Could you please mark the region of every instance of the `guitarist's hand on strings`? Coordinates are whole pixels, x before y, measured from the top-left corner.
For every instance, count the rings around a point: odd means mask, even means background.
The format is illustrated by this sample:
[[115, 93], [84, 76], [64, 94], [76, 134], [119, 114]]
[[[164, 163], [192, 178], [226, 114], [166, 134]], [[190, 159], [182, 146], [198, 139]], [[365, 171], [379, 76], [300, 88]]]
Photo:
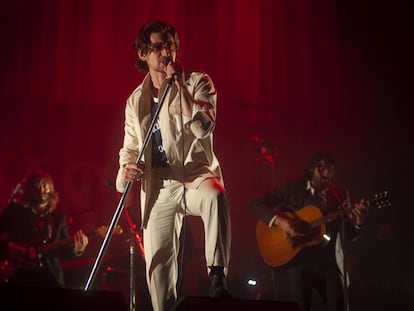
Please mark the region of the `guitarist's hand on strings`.
[[306, 234], [310, 228], [308, 223], [300, 219], [293, 218], [289, 217], [285, 217], [282, 215], [278, 215], [275, 219], [273, 224], [276, 226], [280, 227], [284, 233], [285, 237], [290, 238], [297, 236], [302, 236]]

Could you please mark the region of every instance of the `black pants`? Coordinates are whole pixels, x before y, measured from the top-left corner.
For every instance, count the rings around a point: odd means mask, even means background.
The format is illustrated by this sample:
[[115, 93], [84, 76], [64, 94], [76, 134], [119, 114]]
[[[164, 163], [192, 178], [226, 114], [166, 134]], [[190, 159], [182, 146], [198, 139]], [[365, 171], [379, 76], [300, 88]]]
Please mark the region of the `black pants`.
[[276, 300], [297, 302], [300, 306], [302, 311], [323, 311], [327, 310], [332, 311], [343, 311], [344, 307], [343, 300], [343, 287], [337, 266], [331, 266], [323, 267], [313, 264], [297, 266], [282, 270], [277, 269], [273, 269], [274, 296]]

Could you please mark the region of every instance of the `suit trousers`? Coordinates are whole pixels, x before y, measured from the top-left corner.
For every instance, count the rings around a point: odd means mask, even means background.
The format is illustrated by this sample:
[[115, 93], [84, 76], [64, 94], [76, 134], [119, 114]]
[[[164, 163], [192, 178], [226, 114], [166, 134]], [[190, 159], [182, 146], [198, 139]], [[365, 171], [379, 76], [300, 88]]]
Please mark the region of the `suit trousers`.
[[180, 234], [184, 217], [188, 215], [201, 217], [204, 226], [206, 273], [208, 273], [207, 267], [214, 266], [223, 266], [227, 275], [230, 253], [231, 233], [228, 198], [223, 187], [216, 178], [209, 178], [205, 180], [196, 188], [185, 188], [183, 183], [176, 180], [159, 178], [153, 184], [159, 187], [151, 189], [151, 209], [147, 226], [144, 230], [143, 236], [146, 265], [146, 273], [147, 283], [154, 311], [165, 311], [170, 309], [176, 301], [177, 297], [176, 285], [178, 278], [178, 259]]

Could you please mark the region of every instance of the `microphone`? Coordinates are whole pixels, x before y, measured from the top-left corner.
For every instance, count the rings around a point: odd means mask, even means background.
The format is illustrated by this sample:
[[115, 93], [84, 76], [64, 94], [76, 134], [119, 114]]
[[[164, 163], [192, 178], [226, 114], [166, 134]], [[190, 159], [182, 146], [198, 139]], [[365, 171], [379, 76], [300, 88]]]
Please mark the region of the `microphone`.
[[[181, 76], [182, 70], [181, 66], [177, 63], [172, 63], [173, 67], [177, 71], [172, 74], [172, 78], [175, 80], [179, 80], [177, 79]], [[172, 60], [171, 56], [166, 56], [162, 61], [162, 62], [166, 67]]]
[[166, 67], [171, 60], [171, 57], [170, 56], [166, 56], [162, 61], [162, 62]]

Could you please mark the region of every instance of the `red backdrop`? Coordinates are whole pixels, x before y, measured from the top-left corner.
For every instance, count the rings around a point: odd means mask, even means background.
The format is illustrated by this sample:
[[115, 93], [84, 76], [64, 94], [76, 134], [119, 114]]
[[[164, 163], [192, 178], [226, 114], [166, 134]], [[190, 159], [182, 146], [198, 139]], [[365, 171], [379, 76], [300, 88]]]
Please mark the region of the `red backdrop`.
[[[409, 104], [407, 63], [411, 57], [408, 52], [409, 30], [407, 8], [399, 2], [393, 4], [367, 0], [364, 4], [350, 4], [346, 1], [272, 0], [237, 0], [211, 1], [171, 0], [167, 1], [93, 0], [17, 0], [4, 3], [0, 14], [1, 59], [0, 98], [0, 203], [5, 206], [15, 185], [33, 168], [48, 169], [55, 178], [62, 200], [60, 208], [71, 216], [73, 229], [80, 227], [87, 231], [109, 222], [118, 202], [113, 186], [123, 131], [123, 111], [126, 98], [143, 77], [134, 67], [135, 55], [131, 45], [140, 26], [149, 20], [158, 19], [175, 24], [180, 36], [181, 58], [184, 68], [203, 70], [210, 74], [218, 88], [218, 122], [215, 135], [216, 152], [222, 164], [226, 184], [230, 194], [233, 238], [232, 259], [229, 280], [237, 296], [267, 297], [269, 289], [269, 271], [258, 255], [255, 240], [255, 222], [245, 208], [249, 200], [288, 177], [301, 174], [306, 156], [316, 147], [330, 150], [337, 160], [338, 182], [348, 187], [354, 199], [389, 188], [395, 195], [394, 212], [372, 213], [372, 229], [356, 247], [350, 248], [351, 258], [367, 251], [366, 245], [377, 240], [377, 232], [383, 223], [391, 223], [392, 233], [407, 237], [410, 230], [405, 221], [411, 214], [405, 209], [407, 184], [411, 180], [410, 167], [411, 137], [407, 112]], [[204, 276], [202, 242], [202, 229], [196, 219], [189, 222], [187, 254], [184, 293], [202, 294], [196, 286]], [[82, 286], [100, 244], [98, 240], [91, 243], [84, 261], [66, 267], [75, 271], [67, 279], [72, 286]], [[129, 256], [125, 234], [112, 240], [107, 263], [128, 270], [128, 261], [118, 259]], [[259, 277], [264, 285], [261, 289], [250, 290], [243, 287], [248, 277]], [[273, 164], [260, 156], [260, 147], [268, 148], [273, 156]], [[109, 283], [109, 288], [128, 286], [125, 281]], [[359, 283], [366, 284], [370, 276], [362, 275]], [[399, 277], [393, 269], [390, 273], [395, 279]], [[141, 265], [137, 273], [142, 276], [144, 271]]]

